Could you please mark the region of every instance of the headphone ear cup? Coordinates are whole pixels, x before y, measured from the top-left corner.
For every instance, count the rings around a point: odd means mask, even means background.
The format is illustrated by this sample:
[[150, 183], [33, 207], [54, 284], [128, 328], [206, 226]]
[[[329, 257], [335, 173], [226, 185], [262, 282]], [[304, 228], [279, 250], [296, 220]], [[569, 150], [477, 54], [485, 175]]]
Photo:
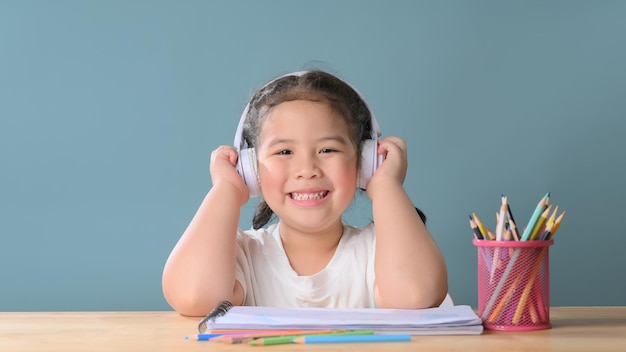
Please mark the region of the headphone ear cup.
[[256, 155], [256, 152], [254, 148], [248, 148], [239, 150], [239, 155], [237, 164], [236, 168], [238, 173], [243, 179], [245, 183], [248, 188], [250, 197], [257, 197], [261, 195]]
[[377, 140], [371, 139], [367, 139], [362, 142], [361, 147], [361, 161], [359, 173], [357, 181], [357, 187], [362, 189], [366, 189], [367, 184], [372, 177], [377, 168], [379, 167], [383, 160], [383, 156], [377, 154], [378, 146]]

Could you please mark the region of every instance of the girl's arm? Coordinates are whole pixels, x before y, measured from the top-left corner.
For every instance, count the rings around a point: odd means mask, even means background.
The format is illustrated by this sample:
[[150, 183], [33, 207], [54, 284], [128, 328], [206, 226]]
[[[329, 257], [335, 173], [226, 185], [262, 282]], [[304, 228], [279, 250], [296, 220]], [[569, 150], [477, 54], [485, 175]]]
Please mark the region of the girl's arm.
[[379, 141], [379, 153], [385, 153], [386, 157], [368, 184], [366, 191], [372, 202], [374, 223], [376, 231], [375, 282], [375, 298], [378, 305], [385, 308], [424, 308], [438, 306], [444, 299], [447, 293], [447, 271], [443, 256], [417, 212], [403, 186], [407, 168], [406, 144], [403, 139], [396, 137], [389, 137]]
[[205, 315], [224, 299], [238, 305], [243, 304], [243, 289], [235, 280], [236, 260], [236, 238], [241, 207], [248, 201], [248, 190], [235, 168], [238, 154], [233, 147], [223, 146], [216, 149], [211, 155], [211, 163], [210, 167], [213, 186], [204, 199], [192, 220], [172, 251], [165, 265], [162, 278], [162, 284], [164, 295], [167, 301], [175, 310], [184, 315], [197, 316]]

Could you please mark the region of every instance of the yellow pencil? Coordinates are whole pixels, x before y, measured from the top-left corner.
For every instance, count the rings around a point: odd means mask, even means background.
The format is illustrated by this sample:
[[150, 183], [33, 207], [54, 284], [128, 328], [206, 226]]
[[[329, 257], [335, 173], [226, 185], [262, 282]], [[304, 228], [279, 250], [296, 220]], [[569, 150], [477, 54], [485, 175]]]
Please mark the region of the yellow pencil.
[[473, 218], [481, 233], [485, 239], [492, 239], [494, 238], [490, 238], [490, 236], [485, 226], [479, 218], [475, 212], [473, 212], [472, 215]]
[[521, 318], [523, 310], [527, 307], [527, 302], [530, 297], [530, 292], [533, 286], [535, 279], [538, 274], [542, 264], [544, 255], [548, 252], [547, 247], [542, 249], [537, 258], [531, 270], [531, 274], [524, 289], [522, 293], [513, 317], [512, 324], [518, 324]]
[[554, 235], [560, 226], [561, 223], [566, 212], [564, 211], [562, 212], [560, 216], [556, 219], [554, 225], [550, 234], [549, 233], [549, 238], [545, 238], [548, 239], [552, 239]]
[[554, 209], [551, 216], [550, 215], [550, 220], [554, 223], [556, 219], [558, 211], [559, 206], [557, 204]]
[[558, 211], [558, 206], [557, 204], [552, 212], [552, 214], [547, 220], [545, 226], [545, 230], [539, 235], [539, 239], [547, 240], [548, 238], [549, 232], [547, 231], [552, 231], [554, 223], [556, 219], [556, 215]]
[[548, 222], [545, 228], [545, 230], [540, 239], [544, 240], [548, 240], [551, 235], [553, 229], [554, 223], [550, 222]]

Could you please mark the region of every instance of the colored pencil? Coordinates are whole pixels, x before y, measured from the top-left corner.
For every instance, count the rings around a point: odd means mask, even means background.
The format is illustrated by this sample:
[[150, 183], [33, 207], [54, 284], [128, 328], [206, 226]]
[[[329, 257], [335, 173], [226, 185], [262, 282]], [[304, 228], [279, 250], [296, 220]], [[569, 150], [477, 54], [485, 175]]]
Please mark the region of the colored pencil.
[[554, 224], [553, 222], [549, 221], [551, 219], [549, 219], [542, 234], [540, 236], [539, 240], [547, 240], [547, 236], [548, 238], [552, 232]]
[[225, 335], [219, 336], [210, 340], [212, 342], [221, 342], [227, 344], [236, 344], [245, 343], [257, 339], [261, 338], [278, 337], [288, 337], [292, 338], [295, 336], [319, 334], [324, 334], [342, 331], [343, 330], [330, 330], [292, 330], [269, 332], [262, 333], [242, 334]]
[[313, 334], [303, 334], [299, 335], [287, 336], [265, 337], [253, 340], [248, 342], [249, 345], [260, 346], [286, 344], [294, 343], [295, 339], [304, 337], [321, 336], [341, 336], [348, 335], [346, 336], [359, 335], [373, 335], [375, 331], [371, 330], [354, 330], [350, 331], [339, 331], [331, 333]]
[[410, 342], [412, 337], [410, 334], [381, 334], [379, 335], [365, 335], [343, 336], [307, 336], [294, 339], [294, 343], [303, 344], [313, 344], [336, 343], [362, 343], [385, 342]]
[[502, 198], [502, 203], [501, 205], [499, 214], [497, 215], [496, 234], [496, 240], [501, 241], [503, 238], [504, 231], [505, 227], [504, 225], [506, 221], [507, 205], [507, 197], [503, 195]]
[[[522, 277], [522, 274], [518, 275], [514, 280], [509, 286], [509, 287], [496, 306], [491, 314], [489, 314], [494, 303], [497, 295], [502, 289], [505, 281], [508, 275], [507, 271], [511, 266], [510, 262], [505, 270], [505, 274], [501, 277], [499, 282], [491, 297], [491, 298], [483, 312], [482, 318], [490, 322], [496, 321], [509, 298], [513, 293]], [[520, 253], [519, 247], [515, 252], [511, 260], [516, 260]]]
[[486, 228], [475, 212], [471, 214], [482, 235], [484, 239], [491, 239], [493, 238], [489, 238], [489, 236], [488, 232]]
[[549, 240], [553, 238], [554, 235], [560, 226], [561, 223], [563, 218], [564, 217], [566, 212], [564, 211], [562, 212], [560, 216], [556, 219], [552, 230], [547, 239]]
[[512, 237], [513, 237], [513, 240], [517, 240], [516, 241], [520, 239], [518, 230], [514, 221], [510, 214], [507, 214], [507, 218]]
[[532, 240], [538, 240], [541, 232], [542, 231], [547, 220], [550, 214], [550, 210], [552, 209], [552, 205], [548, 205], [536, 222], [532, 231], [529, 239]]
[[507, 200], [507, 219], [512, 232], [512, 234], [515, 240], [519, 240], [520, 238], [519, 232], [518, 232], [515, 220], [513, 216], [512, 211], [510, 207], [510, 204]]
[[215, 334], [198, 334], [194, 337], [185, 336], [185, 339], [190, 339], [200, 341], [208, 341], [212, 338], [217, 337], [222, 335], [218, 333]]
[[[521, 252], [521, 248], [516, 248], [516, 249], [509, 261], [509, 262], [499, 280], [484, 310], [482, 316], [484, 320], [489, 314], [494, 306], [496, 300], [500, 299], [500, 304], [497, 306], [503, 306], [506, 299], [500, 297], [503, 287], [509, 276], [511, 271], [515, 265]], [[515, 287], [520, 277], [520, 275], [510, 286], [508, 291], [504, 297], [508, 297], [512, 291]], [[494, 314], [487, 320], [494, 320], [499, 313], [502, 307], [498, 309], [494, 310]]]
[[543, 258], [549, 249], [546, 247], [541, 250], [541, 251], [533, 266], [531, 270], [531, 275], [522, 293], [515, 312], [512, 322], [515, 324], [519, 324], [520, 318], [521, 320], [522, 313], [525, 308], [528, 308], [526, 303], [530, 296], [530, 292], [543, 262]]
[[471, 228], [475, 238], [480, 240], [484, 239], [484, 238], [475, 222], [472, 217], [472, 215], [469, 215], [469, 219], [470, 225]]
[[544, 240], [546, 239], [553, 226], [556, 219], [556, 215], [558, 211], [558, 206], [556, 206], [552, 211], [552, 215], [547, 219], [543, 230], [539, 236], [539, 239]]
[[538, 219], [541, 215], [549, 201], [550, 193], [548, 192], [539, 202], [536, 207], [522, 235], [521, 240], [525, 241], [530, 239], [530, 236]]

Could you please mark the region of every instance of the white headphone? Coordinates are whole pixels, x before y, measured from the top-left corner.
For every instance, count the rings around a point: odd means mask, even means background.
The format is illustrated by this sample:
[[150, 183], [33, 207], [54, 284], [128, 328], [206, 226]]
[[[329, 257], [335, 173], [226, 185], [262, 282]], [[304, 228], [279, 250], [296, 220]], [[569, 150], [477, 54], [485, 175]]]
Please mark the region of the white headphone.
[[[250, 197], [256, 197], [261, 196], [260, 182], [255, 148], [248, 146], [243, 137], [243, 126], [246, 119], [250, 105], [249, 101], [241, 116], [234, 139], [234, 145], [237, 150], [239, 155], [236, 169], [248, 187]], [[383, 156], [377, 154], [378, 144], [378, 138], [381, 134], [380, 128], [376, 119], [365, 99], [357, 89], [347, 82], [343, 81], [355, 91], [363, 102], [370, 113], [371, 139], [367, 139], [361, 142], [361, 153], [360, 168], [357, 183], [358, 187], [364, 189], [376, 170], [383, 161]], [[298, 71], [278, 77], [265, 85], [266, 86], [279, 79], [289, 76], [301, 76], [311, 71]]]

